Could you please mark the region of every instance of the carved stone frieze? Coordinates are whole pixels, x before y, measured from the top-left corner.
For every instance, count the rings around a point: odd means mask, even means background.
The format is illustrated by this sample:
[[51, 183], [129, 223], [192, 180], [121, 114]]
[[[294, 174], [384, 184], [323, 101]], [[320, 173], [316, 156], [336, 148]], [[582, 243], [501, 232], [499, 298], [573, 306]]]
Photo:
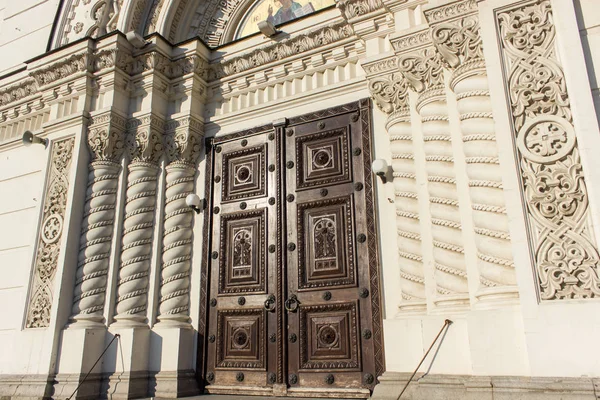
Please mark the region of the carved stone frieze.
[[43, 86], [48, 85], [62, 79], [68, 78], [77, 73], [92, 71], [92, 56], [88, 53], [70, 55], [66, 60], [61, 60], [49, 66], [35, 70], [30, 74], [35, 80], [40, 87]]
[[340, 41], [353, 35], [352, 29], [344, 22], [318, 29], [314, 31], [287, 39], [275, 44], [263, 47], [252, 51], [248, 54], [224, 61], [218, 64], [214, 65], [213, 70], [214, 77], [218, 79], [243, 72], [263, 65], [305, 52]]
[[48, 180], [42, 216], [42, 224], [38, 241], [35, 268], [28, 308], [26, 324], [26, 328], [39, 328], [48, 327], [50, 323], [50, 317], [54, 294], [54, 279], [58, 264], [65, 213], [67, 205], [67, 196], [69, 185], [69, 175], [75, 140], [73, 137], [55, 142], [52, 149], [51, 168]]
[[524, 191], [533, 243], [533, 252], [541, 299], [548, 300], [600, 297], [599, 256], [597, 244], [590, 231], [589, 199], [574, 128], [564, 73], [556, 48], [556, 28], [553, 21], [553, 12], [550, 0], [537, 0], [498, 13], [497, 22], [501, 37], [506, 79], [509, 85], [509, 93], [520, 166], [523, 178]]
[[31, 96], [35, 95], [37, 92], [37, 85], [34, 79], [26, 79], [16, 84], [0, 90], [0, 107], [3, 107], [11, 103], [16, 102]]

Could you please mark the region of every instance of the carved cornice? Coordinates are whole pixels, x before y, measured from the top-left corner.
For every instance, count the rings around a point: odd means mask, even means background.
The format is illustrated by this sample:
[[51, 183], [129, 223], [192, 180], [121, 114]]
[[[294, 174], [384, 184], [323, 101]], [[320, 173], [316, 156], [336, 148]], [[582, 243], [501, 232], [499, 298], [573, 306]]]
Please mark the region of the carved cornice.
[[194, 165], [198, 159], [203, 149], [203, 144], [204, 130], [203, 123], [199, 120], [191, 116], [186, 116], [167, 122], [167, 133], [165, 137], [165, 148], [168, 159], [170, 163], [181, 163], [190, 165]]
[[105, 161], [118, 162], [123, 153], [125, 146], [126, 119], [123, 117], [113, 112], [109, 112], [92, 117], [88, 130], [88, 145], [91, 155], [93, 161]]
[[432, 44], [430, 34], [428, 28], [411, 34], [396, 38], [390, 40], [393, 48], [397, 53], [407, 51], [411, 51], [424, 45], [428, 46]]
[[272, 45], [257, 49], [245, 55], [241, 56], [213, 65], [212, 73], [215, 79], [219, 79], [240, 73], [273, 62], [282, 60], [286, 58], [304, 53], [342, 40], [351, 37], [353, 34], [352, 30], [345, 21], [334, 25], [325, 27], [305, 34], [299, 35]]
[[477, 0], [460, 0], [449, 4], [444, 5], [424, 11], [424, 14], [429, 24], [434, 24], [460, 18], [477, 12]]
[[376, 61], [364, 62], [362, 66], [368, 78], [384, 74], [388, 74], [393, 73], [398, 71], [398, 58], [394, 56], [390, 56]]

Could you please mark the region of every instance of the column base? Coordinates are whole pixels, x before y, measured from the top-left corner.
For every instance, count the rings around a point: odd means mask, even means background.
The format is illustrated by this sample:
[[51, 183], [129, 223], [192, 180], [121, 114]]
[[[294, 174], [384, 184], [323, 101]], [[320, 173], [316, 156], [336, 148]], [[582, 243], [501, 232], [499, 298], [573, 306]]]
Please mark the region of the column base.
[[133, 372], [116, 372], [105, 377], [102, 383], [102, 394], [106, 396], [108, 399], [117, 400], [121, 400], [145, 398], [148, 396], [149, 384], [149, 375], [147, 371], [137, 371]]
[[65, 394], [68, 398], [73, 392], [81, 380], [91, 371], [90, 375], [77, 391], [73, 399], [94, 399], [99, 397], [101, 386], [101, 370], [102, 362], [98, 362], [92, 371], [92, 368], [104, 350], [105, 346], [106, 328], [92, 327], [80, 327], [72, 325], [63, 331], [60, 352], [60, 356], [55, 388], [55, 397], [60, 397]]
[[181, 327], [161, 323], [156, 325], [151, 332], [150, 343], [151, 353], [149, 363], [149, 369], [151, 371], [149, 395], [158, 398], [174, 398], [197, 395], [200, 391], [194, 370], [194, 360], [196, 335], [191, 326]]

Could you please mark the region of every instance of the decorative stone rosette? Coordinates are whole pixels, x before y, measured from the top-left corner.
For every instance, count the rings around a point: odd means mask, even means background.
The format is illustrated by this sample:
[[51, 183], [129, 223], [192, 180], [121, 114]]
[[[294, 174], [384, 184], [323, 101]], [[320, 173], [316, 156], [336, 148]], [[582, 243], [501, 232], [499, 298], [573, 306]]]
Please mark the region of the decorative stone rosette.
[[533, 243], [533, 254], [541, 299], [548, 300], [592, 298], [600, 296], [599, 257], [597, 244], [591, 233], [591, 225], [588, 195], [574, 128], [564, 73], [556, 48], [556, 32], [550, 0], [534, 1], [497, 13], [497, 25], [503, 45], [504, 73], [508, 83], [513, 122], [528, 216], [528, 223]]
[[165, 138], [167, 156], [169, 163], [166, 169], [166, 184], [162, 263], [159, 300], [158, 321], [164, 323], [189, 324], [189, 300], [190, 280], [193, 233], [192, 226], [194, 213], [185, 203], [185, 198], [190, 194], [194, 193], [197, 163], [202, 151], [203, 129], [202, 123], [189, 117], [169, 123], [167, 129], [168, 133]]
[[117, 191], [120, 168], [119, 161], [123, 153], [125, 145], [125, 118], [110, 112], [93, 118], [88, 129], [88, 145], [91, 157], [89, 168], [84, 217], [82, 224], [82, 228], [71, 319], [76, 323], [80, 322], [101, 323], [103, 318], [107, 280], [111, 251], [111, 245], [114, 228]]
[[50, 170], [43, 208], [42, 224], [38, 241], [35, 268], [27, 314], [26, 328], [44, 328], [50, 325], [51, 310], [54, 294], [53, 289], [60, 250], [67, 200], [67, 195], [69, 187], [69, 176], [75, 140], [73, 137], [53, 143]]
[[119, 271], [115, 315], [117, 322], [140, 323], [145, 322], [148, 297], [149, 276], [153, 251], [153, 239], [156, 204], [157, 180], [159, 169], [159, 161], [163, 152], [163, 137], [164, 123], [153, 115], [131, 121], [128, 125], [128, 143], [127, 148], [130, 159], [128, 167], [128, 174], [121, 254], [121, 263]]

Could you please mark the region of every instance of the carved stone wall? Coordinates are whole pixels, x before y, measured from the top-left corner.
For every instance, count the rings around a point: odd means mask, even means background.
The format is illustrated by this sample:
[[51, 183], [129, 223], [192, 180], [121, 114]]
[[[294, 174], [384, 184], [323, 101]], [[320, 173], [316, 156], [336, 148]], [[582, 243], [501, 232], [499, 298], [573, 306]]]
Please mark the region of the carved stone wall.
[[597, 243], [592, 236], [588, 194], [573, 122], [565, 76], [556, 47], [556, 27], [553, 20], [553, 12], [550, 0], [537, 0], [498, 12], [497, 25], [502, 43], [505, 77], [508, 87], [514, 132], [514, 140], [518, 153], [529, 226], [533, 243], [532, 253], [534, 258], [541, 300], [554, 300], [578, 298], [591, 298], [600, 296], [599, 256]]
[[52, 152], [50, 170], [41, 220], [42, 224], [38, 241], [34, 274], [27, 314], [26, 328], [44, 328], [49, 326], [51, 310], [54, 296], [54, 283], [60, 250], [62, 237], [69, 185], [69, 175], [75, 140], [73, 137], [55, 142], [52, 146]]

